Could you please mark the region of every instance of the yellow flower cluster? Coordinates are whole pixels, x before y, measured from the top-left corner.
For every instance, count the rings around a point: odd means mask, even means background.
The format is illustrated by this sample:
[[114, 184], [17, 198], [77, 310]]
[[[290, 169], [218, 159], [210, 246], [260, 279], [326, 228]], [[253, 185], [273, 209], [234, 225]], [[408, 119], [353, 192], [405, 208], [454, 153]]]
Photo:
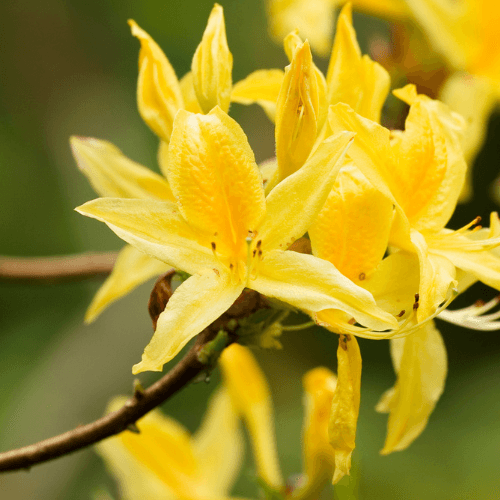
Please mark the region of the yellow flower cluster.
[[[500, 223], [496, 214], [491, 214], [491, 228], [480, 229], [477, 219], [455, 232], [447, 227], [466, 179], [467, 166], [463, 151], [465, 120], [443, 103], [418, 93], [412, 84], [393, 92], [410, 107], [404, 130], [389, 130], [380, 124], [382, 108], [390, 88], [390, 76], [382, 66], [361, 53], [352, 24], [350, 3], [339, 14], [327, 76], [315, 66], [308, 41], [303, 42], [295, 30], [285, 37], [285, 51], [291, 63], [284, 69], [259, 70], [233, 86], [231, 75], [233, 59], [227, 44], [222, 7], [215, 5], [192, 63], [192, 70], [179, 81], [166, 56], [148, 34], [131, 21], [132, 33], [141, 41], [137, 98], [140, 115], [160, 140], [158, 159], [163, 177], [126, 158], [115, 146], [97, 139], [71, 138], [76, 161], [101, 197], [76, 209], [81, 213], [104, 222], [129, 245], [123, 249], [112, 274], [99, 291], [86, 316], [91, 322], [106, 306], [142, 282], [173, 267], [190, 275], [177, 289], [158, 319], [155, 334], [133, 372], [160, 371], [190, 340], [225, 313], [247, 287], [270, 299], [308, 313], [316, 323], [339, 335], [338, 378], [321, 368], [306, 375], [306, 421], [303, 435], [305, 480], [291, 495], [297, 498], [315, 498], [326, 480], [336, 482], [349, 473], [360, 401], [361, 355], [355, 336], [376, 339], [391, 338], [392, 358], [398, 377], [395, 387], [385, 393], [376, 409], [390, 413], [384, 453], [404, 449], [421, 433], [443, 389], [447, 370], [446, 349], [432, 319], [441, 313], [449, 321], [460, 322], [463, 314], [443, 311], [456, 295], [478, 280], [500, 291]], [[125, 497], [138, 498], [137, 490], [148, 498], [225, 498], [238, 468], [241, 446], [236, 421], [241, 417], [249, 428], [259, 475], [268, 486], [283, 493], [283, 483], [276, 457], [269, 393], [262, 375], [246, 348], [233, 344], [220, 357], [226, 387], [216, 398], [200, 433], [192, 438], [178, 424], [156, 414], [144, 418], [139, 437], [127, 433], [99, 448], [122, 483]], [[242, 128], [228, 114], [230, 103], [258, 103], [275, 123], [276, 158], [259, 168]], [[413, 3], [427, 6], [439, 20], [436, 2], [408, 2], [411, 7], [398, 9], [396, 0], [379, 6], [407, 16]], [[291, 245], [307, 233], [312, 252], [297, 252]], [[475, 328], [494, 329], [497, 325], [476, 315]], [[470, 67], [492, 69], [476, 52]], [[283, 2], [273, 1], [270, 8], [274, 13]]]

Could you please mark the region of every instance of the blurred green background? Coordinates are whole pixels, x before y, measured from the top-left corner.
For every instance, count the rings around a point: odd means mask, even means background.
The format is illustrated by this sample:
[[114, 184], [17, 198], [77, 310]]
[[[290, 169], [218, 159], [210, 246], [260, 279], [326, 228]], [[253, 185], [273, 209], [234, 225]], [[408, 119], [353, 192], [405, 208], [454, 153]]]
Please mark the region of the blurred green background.
[[[157, 140], [141, 120], [136, 109], [135, 94], [139, 43], [130, 34], [126, 19], [133, 18], [162, 46], [180, 78], [187, 71], [213, 5], [212, 1], [36, 0], [7, 0], [0, 3], [0, 255], [53, 255], [95, 250], [118, 250], [123, 244], [105, 225], [78, 215], [72, 208], [96, 196], [70, 156], [69, 135], [92, 136], [112, 141], [131, 158], [155, 170]], [[93, 326], [83, 326], [83, 314], [99, 284], [98, 281], [51, 285], [0, 284], [0, 450], [30, 444], [101, 416], [110, 397], [132, 390], [131, 365], [137, 362], [152, 333], [146, 307], [151, 283], [143, 286], [105, 312]], [[406, 451], [383, 457], [378, 454], [385, 437], [386, 417], [373, 411], [380, 394], [395, 382], [386, 341], [361, 341], [364, 366], [360, 417], [355, 458], [359, 465], [359, 499], [496, 499], [500, 490], [499, 454], [500, 450], [500, 339], [498, 333], [473, 332], [439, 323], [449, 352], [449, 375], [444, 393], [423, 435]], [[320, 364], [335, 369], [337, 337], [318, 328], [283, 335], [284, 351], [257, 353], [274, 393], [279, 451], [284, 475], [291, 476], [301, 471], [300, 430], [302, 418], [301, 378], [305, 371]], [[115, 484], [92, 449], [32, 469], [0, 476], [0, 499], [5, 500], [89, 499], [102, 485], [115, 495]], [[224, 1], [228, 41], [234, 57], [233, 82], [258, 68], [284, 67], [287, 63], [281, 48], [274, 45], [267, 34], [264, 3], [256, 1]], [[459, 207], [450, 227], [458, 227], [480, 214], [486, 221], [490, 211], [498, 209], [490, 198], [491, 184], [498, 174], [500, 119], [495, 115], [490, 123], [487, 143], [476, 163], [474, 178], [475, 202]], [[192, 385], [164, 405], [164, 410], [193, 430], [197, 429], [209, 395], [220, 379], [216, 372], [209, 384]], [[259, 108], [233, 106], [231, 113], [243, 126], [260, 162], [274, 154], [273, 128]], [[387, 25], [357, 14], [355, 24], [364, 47], [374, 31], [386, 36]], [[248, 460], [234, 493], [255, 497], [252, 462]], [[476, 285], [461, 303], [490, 298], [494, 293]], [[144, 385], [156, 377], [143, 374]], [[318, 65], [325, 70], [327, 61], [319, 60]]]

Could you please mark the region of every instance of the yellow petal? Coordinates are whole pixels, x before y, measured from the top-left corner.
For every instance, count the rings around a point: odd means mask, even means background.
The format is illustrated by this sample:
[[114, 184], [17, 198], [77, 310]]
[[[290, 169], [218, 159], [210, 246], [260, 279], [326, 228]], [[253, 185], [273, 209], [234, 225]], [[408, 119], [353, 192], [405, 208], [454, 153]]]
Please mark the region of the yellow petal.
[[387, 454], [405, 449], [422, 433], [433, 410], [443, 391], [447, 370], [447, 359], [446, 350], [441, 336], [433, 322], [429, 322], [414, 333], [403, 338], [391, 340], [391, 351], [395, 368], [398, 378], [395, 387], [386, 394], [382, 402], [377, 407], [378, 411], [389, 412], [388, 431], [382, 454]]
[[470, 201], [473, 193], [472, 178], [472, 167], [475, 159], [484, 144], [489, 118], [498, 100], [498, 92], [490, 80], [480, 78], [464, 73], [455, 72], [448, 78], [440, 90], [439, 99], [449, 106], [452, 110], [463, 116], [468, 124], [461, 142], [465, 158], [468, 165], [466, 181], [460, 196], [460, 202]]
[[192, 274], [203, 268], [211, 268], [218, 265], [209, 247], [204, 247], [197, 242], [201, 235], [197, 235], [186, 223], [178, 211], [177, 206], [173, 203], [165, 201], [106, 198], [101, 198], [86, 203], [75, 210], [80, 213], [104, 222], [121, 238], [141, 251], [176, 268]]
[[334, 471], [335, 457], [335, 451], [330, 444], [328, 430], [333, 397], [337, 382], [337, 377], [329, 370], [323, 367], [319, 367], [309, 371], [303, 378], [305, 415], [302, 432], [304, 474], [307, 482], [300, 486], [293, 494], [294, 498], [315, 498], [322, 492], [325, 485], [331, 480]]
[[220, 389], [212, 397], [206, 414], [200, 428], [193, 437], [192, 442], [194, 453], [198, 461], [200, 479], [213, 495], [223, 496], [229, 493], [240, 470], [244, 453], [244, 440], [239, 423], [239, 417], [229, 395], [228, 389]]
[[[467, 234], [447, 233], [429, 239], [429, 251], [433, 254], [441, 256], [449, 260], [458, 268], [474, 276], [479, 280], [495, 289], [500, 290], [500, 254], [498, 250], [498, 242], [494, 250], [488, 249], [488, 239], [478, 240], [470, 238]], [[486, 249], [482, 250], [483, 244]]]
[[336, 2], [327, 0], [294, 0], [290, 1], [276, 0], [268, 0], [268, 16], [270, 24], [270, 30], [271, 34], [277, 43], [281, 43], [284, 37], [291, 31], [297, 29], [303, 36], [309, 40], [314, 51], [323, 57], [327, 55], [330, 47], [334, 23], [334, 11]]
[[193, 73], [190, 71], [183, 76], [180, 81], [181, 92], [183, 97], [184, 103], [184, 110], [195, 113], [202, 113], [202, 110], [198, 102], [196, 94], [194, 87], [194, 80]]
[[378, 306], [384, 310], [394, 315], [399, 315], [403, 310], [406, 314], [411, 312], [415, 301], [415, 296], [419, 291], [419, 284], [420, 274], [419, 261], [416, 255], [412, 253], [401, 251], [390, 255], [381, 262], [375, 270], [362, 284], [374, 297]]
[[227, 44], [223, 11], [220, 5], [216, 4], [212, 10], [201, 42], [194, 55], [192, 63], [193, 82], [198, 102], [204, 113], [208, 113], [213, 108], [218, 105], [223, 110], [227, 112], [229, 108], [232, 84], [231, 78], [233, 59]]
[[256, 103], [261, 106], [271, 120], [274, 122], [276, 113], [276, 104], [284, 76], [283, 71], [278, 69], [272, 69], [270, 70], [258, 70], [252, 73], [245, 78], [234, 85], [231, 94], [231, 101], [246, 105]]
[[169, 180], [172, 190], [178, 201], [181, 213], [192, 226], [214, 236], [217, 251], [233, 255], [239, 251], [250, 231], [255, 230], [265, 214], [265, 200], [261, 176], [245, 134], [237, 123], [219, 108], [215, 108], [209, 115], [192, 114], [181, 110], [177, 115], [170, 145], [169, 160]]
[[349, 152], [349, 156], [364, 175], [375, 187], [391, 200], [396, 201], [394, 193], [398, 193], [398, 186], [394, 178], [394, 173], [397, 168], [396, 161], [390, 143], [390, 131], [373, 121], [358, 115], [348, 104], [338, 103], [329, 107], [329, 123], [334, 133], [343, 130], [347, 130], [357, 133]]
[[361, 51], [356, 39], [356, 34], [352, 25], [351, 5], [347, 4], [342, 10], [338, 20], [334, 43], [327, 76], [328, 98], [329, 105], [341, 102], [349, 105], [363, 117], [379, 122], [382, 107], [387, 97], [390, 85], [390, 77], [386, 70], [367, 56], [361, 56]]
[[142, 361], [133, 367], [133, 373], [135, 374], [145, 371], [161, 371], [164, 364], [173, 359], [184, 346], [190, 340], [223, 314], [234, 302], [243, 290], [243, 285], [231, 284], [231, 277], [228, 273], [214, 269], [207, 269], [192, 276], [179, 286], [170, 299], [164, 311], [159, 316], [156, 330], [150, 342], [142, 355]]
[[[163, 415], [158, 410], [154, 410], [137, 422], [138, 426], [141, 432], [137, 434], [127, 431], [100, 443], [97, 448], [99, 452], [116, 472], [125, 493], [136, 492], [140, 495], [133, 498], [142, 498], [145, 492], [158, 493], [167, 492], [167, 498], [202, 498], [205, 492], [196, 477], [198, 473], [197, 462], [193, 452], [188, 431], [176, 421]], [[125, 402], [125, 398], [116, 398], [110, 405], [111, 410], [118, 410]], [[139, 492], [137, 486], [133, 484], [136, 479], [144, 490]], [[148, 498], [163, 498], [163, 496], [148, 496]], [[152, 481], [152, 485], [147, 485], [148, 480]]]
[[360, 400], [361, 366], [361, 356], [357, 341], [354, 336], [342, 335], [339, 339], [339, 347], [337, 351], [338, 365], [338, 377], [336, 389], [333, 398], [330, 416], [329, 431], [330, 442], [335, 451], [335, 472], [333, 478], [333, 484], [337, 483], [344, 475], [348, 475], [350, 470], [352, 452], [355, 447], [355, 440]]
[[268, 385], [264, 375], [257, 363], [250, 350], [238, 344], [232, 344], [222, 352], [219, 362], [225, 384], [229, 391], [234, 404], [242, 416], [248, 428], [259, 476], [271, 487], [275, 489], [282, 489], [283, 483], [277, 455], [273, 416], [272, 402]]
[[319, 80], [312, 64], [312, 57], [307, 40], [302, 46], [295, 50], [291, 64], [285, 68], [285, 74], [276, 106], [276, 152], [278, 163], [280, 181], [298, 170], [308, 158], [314, 144], [319, 130], [320, 106], [325, 104], [320, 102], [321, 87], [325, 87], [324, 81]]
[[70, 140], [72, 151], [79, 168], [89, 180], [94, 189], [100, 196], [109, 197], [134, 198], [148, 198], [168, 200], [173, 201], [173, 196], [167, 181], [156, 173], [129, 159], [116, 147], [112, 144], [103, 140], [73, 136]]
[[120, 251], [112, 272], [100, 288], [94, 297], [85, 315], [85, 322], [89, 323], [95, 320], [100, 313], [113, 302], [124, 296], [138, 286], [148, 280], [154, 277], [164, 273], [172, 267], [139, 251], [131, 246], [127, 245]]
[[325, 205], [309, 230], [313, 254], [332, 263], [343, 274], [356, 283], [361, 282], [370, 276], [383, 257], [387, 248], [388, 240], [393, 217], [393, 203], [372, 186], [359, 170], [352, 166], [342, 168]]
[[395, 95], [412, 106], [405, 123], [405, 130], [393, 144], [395, 155], [398, 159], [398, 171], [394, 177], [400, 188], [395, 193], [396, 197], [413, 227], [418, 230], [439, 230], [444, 227], [454, 212], [459, 194], [462, 188], [467, 167], [464, 159], [460, 142], [465, 124], [464, 120], [442, 103], [416, 93], [416, 88], [412, 85], [393, 91]]
[[455, 267], [448, 258], [431, 253], [424, 236], [416, 231], [412, 230], [411, 239], [419, 259], [420, 269], [419, 304], [417, 314], [417, 318], [419, 322], [431, 316], [436, 310], [447, 298], [451, 288], [456, 286], [456, 272]]
[[276, 248], [285, 249], [306, 232], [325, 203], [342, 163], [346, 151], [352, 141], [352, 134], [344, 132], [332, 137], [321, 143], [301, 169], [278, 184], [271, 192], [266, 199], [267, 207], [266, 217], [259, 229], [258, 234], [262, 241], [264, 251]]
[[159, 47], [146, 32], [139, 27], [133, 20], [128, 20], [133, 35], [141, 41], [141, 50], [139, 56], [139, 73], [137, 93], [138, 106], [141, 116], [154, 133], [164, 140], [168, 142], [172, 129], [173, 120], [178, 109], [183, 108], [183, 101], [179, 84], [175, 73], [166, 56]]
[[269, 297], [273, 297], [305, 311], [316, 312], [328, 309], [338, 309], [348, 313], [363, 325], [379, 330], [396, 327], [397, 323], [394, 317], [378, 308], [371, 294], [353, 283], [338, 271], [333, 265], [328, 262], [310, 255], [289, 251], [284, 252], [277, 250], [266, 253], [258, 268], [258, 277], [250, 283], [250, 287]]
[[[169, 163], [168, 156], [169, 144], [164, 141], [160, 141], [157, 154], [157, 158], [160, 169], [165, 178], [168, 178], [168, 172], [169, 166], [168, 168]], [[174, 200], [173, 194], [171, 199]]]

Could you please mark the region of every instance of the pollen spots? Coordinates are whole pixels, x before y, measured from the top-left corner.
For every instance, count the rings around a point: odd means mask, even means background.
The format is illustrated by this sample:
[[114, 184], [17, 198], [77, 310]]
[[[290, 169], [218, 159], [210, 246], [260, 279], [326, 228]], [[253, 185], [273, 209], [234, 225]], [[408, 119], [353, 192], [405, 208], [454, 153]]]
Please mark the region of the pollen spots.
[[343, 350], [347, 351], [347, 342], [351, 341], [351, 339], [350, 335], [346, 334], [342, 334], [341, 336], [340, 334], [339, 344], [340, 346]]
[[213, 270], [218, 277], [220, 277], [220, 272], [215, 268], [213, 268]]
[[417, 310], [418, 309], [420, 304], [419, 302], [419, 298], [420, 298], [418, 293], [416, 293], [415, 296], [415, 301], [413, 305], [413, 310]]
[[365, 280], [366, 276], [367, 275], [363, 272], [361, 272], [358, 277], [359, 280], [361, 281]]

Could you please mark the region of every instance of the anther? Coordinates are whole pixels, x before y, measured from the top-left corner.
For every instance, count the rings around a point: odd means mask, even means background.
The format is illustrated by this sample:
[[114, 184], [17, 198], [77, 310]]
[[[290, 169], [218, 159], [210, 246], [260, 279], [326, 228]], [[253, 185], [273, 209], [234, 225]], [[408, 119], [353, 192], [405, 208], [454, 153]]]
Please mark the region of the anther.
[[415, 302], [413, 305], [413, 310], [417, 310], [419, 307], [419, 302]]
[[216, 244], [215, 242], [211, 242], [211, 247], [213, 252], [217, 251], [216, 250]]
[[256, 248], [258, 249], [260, 248], [262, 244], [262, 240], [258, 240], [257, 245], [256, 243]]
[[415, 296], [415, 303], [418, 303], [419, 301], [419, 293], [416, 293]]
[[406, 312], [403, 308], [403, 311], [402, 309], [398, 315], [396, 316], [401, 317], [406, 313], [404, 312]]
[[367, 277], [366, 276], [364, 272], [361, 272], [358, 277], [358, 279], [362, 281], [363, 280]]

